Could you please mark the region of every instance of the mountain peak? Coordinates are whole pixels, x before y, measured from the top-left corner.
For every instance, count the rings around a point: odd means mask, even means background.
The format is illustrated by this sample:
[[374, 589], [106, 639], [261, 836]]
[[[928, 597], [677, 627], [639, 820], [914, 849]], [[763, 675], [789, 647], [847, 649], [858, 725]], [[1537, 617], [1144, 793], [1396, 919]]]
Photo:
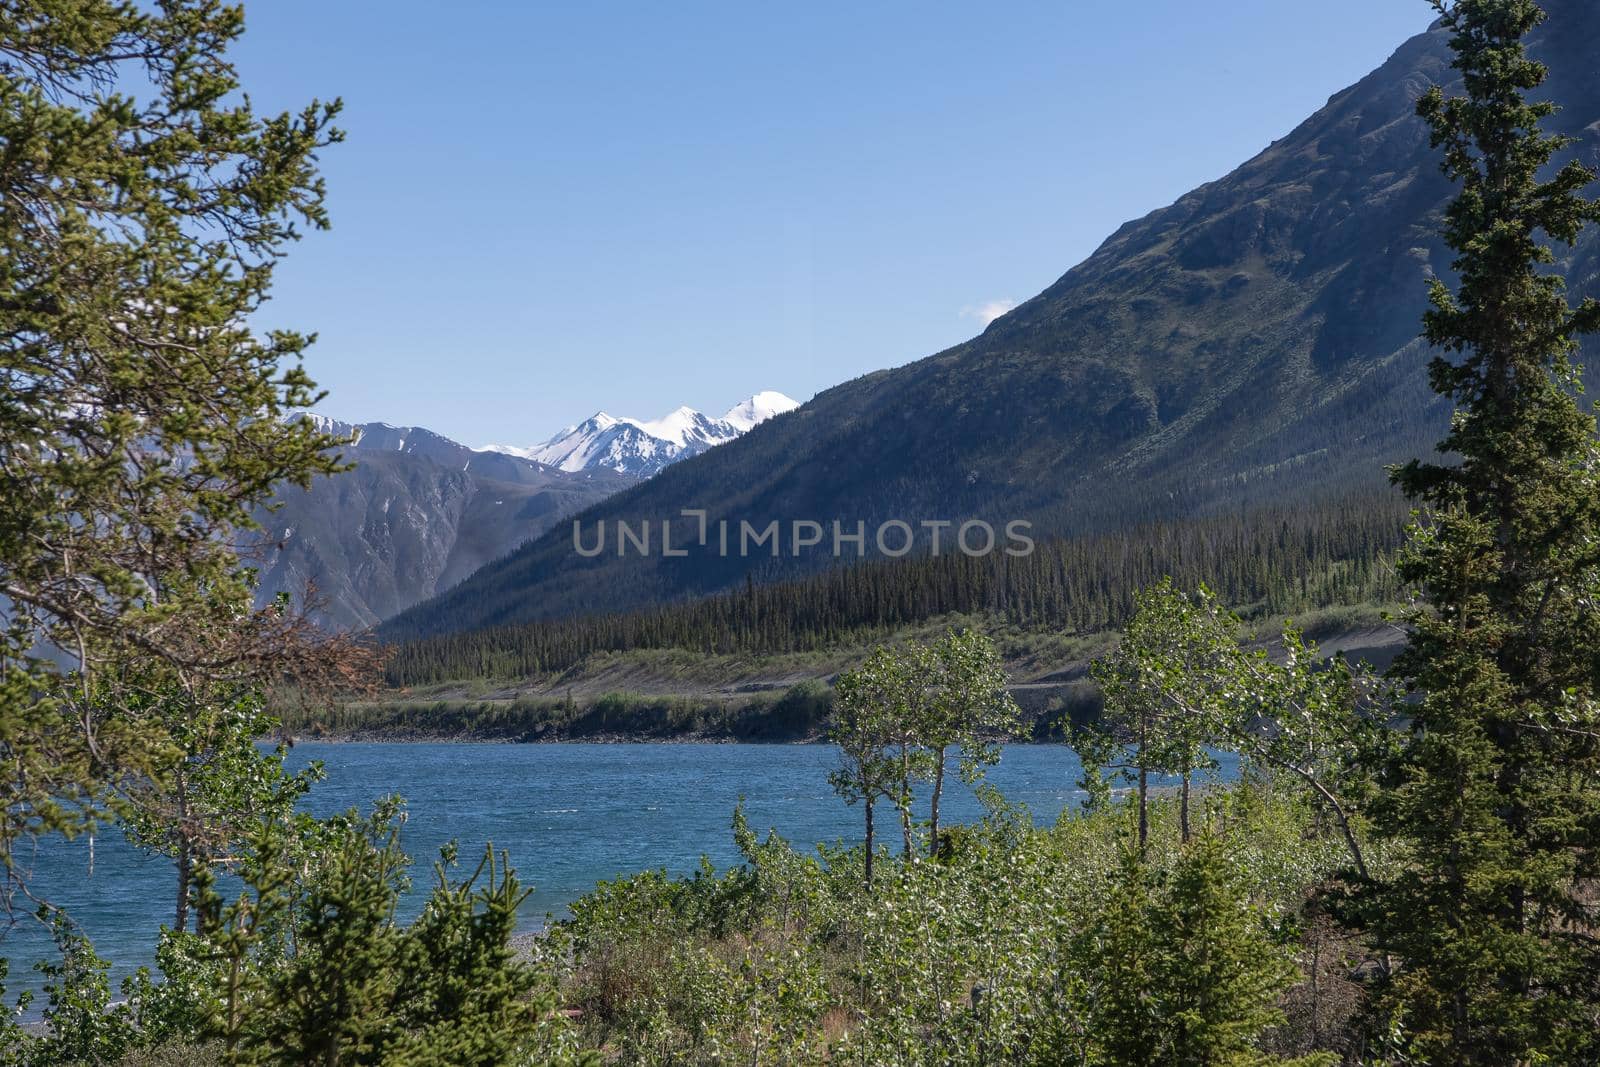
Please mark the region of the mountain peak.
[[633, 479], [603, 469], [570, 474], [504, 450], [475, 450], [427, 429], [378, 421], [353, 423], [312, 411], [288, 415], [347, 441], [338, 451], [353, 468], [330, 479], [317, 479], [308, 487], [280, 486], [273, 507], [256, 511], [261, 535], [249, 543], [261, 555], [256, 603], [264, 606], [280, 593], [301, 597], [310, 582], [323, 597], [309, 606], [317, 618], [334, 626], [364, 628], [458, 582], [479, 567], [549, 530], [564, 518], [633, 483]]
[[[1445, 210], [1455, 196], [1415, 102], [1430, 85], [1461, 91], [1446, 35], [1436, 29], [1408, 41], [1381, 67], [1242, 166], [1114, 232], [1088, 259], [968, 342], [921, 360], [834, 386], [806, 404], [807, 418], [784, 418], [588, 515], [589, 526], [624, 515], [673, 515], [686, 508], [754, 522], [843, 515], [871, 524], [926, 515], [1031, 521], [1034, 537], [1109, 533], [1133, 524], [1261, 506], [1290, 506], [1384, 484], [1384, 466], [1429, 453], [1449, 426], [1449, 407], [1429, 385], [1430, 348], [1418, 336], [1432, 278], [1450, 278], [1454, 255], [1438, 235]], [[390, 627], [390, 637], [577, 613], [619, 611], [731, 587], [774, 571], [769, 559], [667, 562], [658, 555], [591, 563], [574, 555], [569, 535], [534, 542]], [[1546, 0], [1551, 20], [1529, 37], [1530, 53], [1551, 71], [1538, 96], [1564, 106], [1543, 127], [1575, 139], [1562, 159], [1600, 160], [1600, 89], [1592, 43], [1600, 36], [1600, 2]], [[1574, 247], [1556, 250], [1574, 300], [1600, 295], [1600, 231], [1590, 230]], [[1600, 343], [1591, 338], [1578, 359], [1600, 375]]]
[[757, 393], [729, 409], [722, 417], [721, 421], [731, 424], [745, 432], [767, 419], [792, 410], [800, 406], [798, 402], [780, 392], [768, 390]]
[[768, 390], [757, 393], [733, 407], [720, 418], [713, 418], [685, 404], [654, 420], [613, 416], [601, 410], [583, 423], [567, 427], [541, 444], [526, 448], [506, 445], [490, 445], [485, 448], [530, 459], [571, 472], [601, 469], [647, 477], [669, 465], [736, 438], [766, 419], [799, 406], [782, 393]]
[[703, 414], [688, 406], [681, 406], [658, 419], [650, 421], [630, 420], [636, 426], [651, 436], [661, 439], [682, 447], [687, 445], [691, 436], [705, 423], [710, 422]]

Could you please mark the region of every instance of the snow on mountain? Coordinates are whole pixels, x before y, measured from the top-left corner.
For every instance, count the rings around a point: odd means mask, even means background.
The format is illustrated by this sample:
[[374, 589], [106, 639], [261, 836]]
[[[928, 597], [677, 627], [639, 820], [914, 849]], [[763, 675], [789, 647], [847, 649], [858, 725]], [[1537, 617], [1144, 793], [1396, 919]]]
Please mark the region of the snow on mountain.
[[301, 597], [313, 583], [322, 601], [315, 614], [335, 628], [365, 628], [450, 587], [483, 565], [548, 531], [563, 519], [635, 483], [635, 479], [601, 467], [570, 473], [521, 457], [473, 449], [422, 427], [341, 421], [319, 413], [293, 413], [322, 431], [350, 441], [337, 450], [354, 469], [313, 482], [308, 490], [282, 486], [273, 509], [258, 510], [262, 539], [252, 544], [251, 560], [259, 566], [258, 604], [266, 605], [280, 592]]
[[785, 395], [775, 391], [763, 391], [732, 407], [722, 417], [721, 421], [730, 424], [743, 433], [771, 417], [794, 409], [799, 406], [797, 402]]
[[452, 440], [425, 428], [410, 426], [397, 426], [384, 422], [351, 423], [313, 412], [295, 412], [288, 417], [302, 419], [312, 424], [319, 432], [352, 439], [350, 447], [363, 451], [392, 451], [410, 454], [421, 454], [440, 461], [470, 454], [472, 450]]
[[543, 443], [529, 447], [486, 445], [484, 449], [524, 458], [572, 472], [604, 468], [624, 474], [649, 477], [669, 465], [735, 438], [767, 419], [800, 406], [782, 393], [763, 391], [734, 406], [720, 418], [712, 418], [685, 405], [655, 420], [619, 418], [600, 411], [586, 421], [564, 429]]

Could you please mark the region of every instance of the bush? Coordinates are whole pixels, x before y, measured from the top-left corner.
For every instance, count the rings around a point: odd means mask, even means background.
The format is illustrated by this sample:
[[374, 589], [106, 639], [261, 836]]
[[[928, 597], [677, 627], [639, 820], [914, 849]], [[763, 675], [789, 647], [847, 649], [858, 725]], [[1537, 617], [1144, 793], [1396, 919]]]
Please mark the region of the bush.
[[[563, 996], [582, 1008], [581, 1040], [627, 1063], [819, 1063], [832, 1062], [1206, 1065], [1335, 1062], [1326, 1057], [1286, 1062], [1267, 1051], [1312, 1048], [1304, 1012], [1288, 1020], [1281, 1008], [1298, 996], [1304, 890], [1339, 867], [1344, 852], [1318, 833], [1310, 806], [1269, 786], [1247, 785], [1206, 794], [1201, 831], [1188, 847], [1178, 845], [1176, 803], [1162, 798], [1153, 805], [1151, 846], [1143, 859], [1128, 852], [1131, 825], [1122, 807], [1040, 828], [991, 793], [985, 821], [954, 829], [937, 861], [887, 859], [871, 893], [863, 887], [860, 848], [800, 853], [776, 835], [760, 840], [736, 812], [735, 839], [748, 862], [734, 871], [675, 880], [656, 872], [603, 885], [578, 902], [550, 939], [561, 947]], [[1325, 1018], [1317, 1042], [1336, 1041]]]

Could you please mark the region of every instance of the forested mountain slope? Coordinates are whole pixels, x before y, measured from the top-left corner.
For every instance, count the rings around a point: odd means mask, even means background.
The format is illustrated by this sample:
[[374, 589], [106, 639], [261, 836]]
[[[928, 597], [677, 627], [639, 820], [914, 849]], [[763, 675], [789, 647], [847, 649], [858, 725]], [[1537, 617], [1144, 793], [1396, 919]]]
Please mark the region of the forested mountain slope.
[[[1316, 497], [1382, 481], [1384, 464], [1426, 452], [1442, 434], [1447, 410], [1428, 389], [1419, 326], [1430, 275], [1449, 275], [1450, 257], [1436, 234], [1450, 190], [1413, 105], [1430, 84], [1455, 85], [1445, 34], [1436, 29], [1406, 42], [1388, 62], [1238, 170], [1117, 231], [1091, 257], [971, 341], [913, 364], [844, 383], [727, 445], [675, 467], [590, 511], [584, 521], [672, 517], [685, 507], [760, 525], [772, 518], [858, 521], [1027, 517], [1041, 533], [1089, 533], [1165, 517]], [[690, 596], [823, 563], [693, 552], [687, 559], [578, 558], [567, 524], [389, 623], [384, 634], [406, 637]], [[1566, 106], [1550, 125], [1579, 139], [1572, 153], [1600, 164], [1600, 6], [1589, 0], [1547, 0], [1551, 20], [1533, 38], [1533, 51], [1553, 68], [1546, 92]], [[1591, 235], [1561, 263], [1577, 295], [1600, 294], [1600, 240]]]

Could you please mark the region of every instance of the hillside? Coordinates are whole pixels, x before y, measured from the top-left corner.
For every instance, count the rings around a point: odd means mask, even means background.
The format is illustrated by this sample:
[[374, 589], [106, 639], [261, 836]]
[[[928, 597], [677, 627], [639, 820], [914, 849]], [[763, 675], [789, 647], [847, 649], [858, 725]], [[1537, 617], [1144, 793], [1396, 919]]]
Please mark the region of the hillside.
[[[1259, 502], [1307, 500], [1382, 482], [1382, 465], [1427, 451], [1442, 433], [1446, 409], [1428, 389], [1418, 331], [1429, 277], [1449, 274], [1450, 257], [1435, 234], [1450, 191], [1413, 104], [1429, 84], [1454, 84], [1445, 36], [1436, 29], [1406, 42], [1388, 62], [1238, 170], [1117, 231], [1090, 258], [968, 343], [907, 366], [853, 380], [586, 513], [585, 522], [671, 518], [687, 507], [761, 526], [771, 518], [862, 521], [1026, 517], [1043, 533], [1077, 534]], [[730, 559], [699, 551], [684, 559], [579, 559], [565, 524], [444, 595], [400, 615], [382, 633], [399, 638], [681, 598], [823, 565], [825, 560]], [[1533, 50], [1553, 68], [1546, 92], [1568, 106], [1550, 125], [1578, 139], [1573, 153], [1600, 162], [1600, 76], [1591, 43], [1600, 38], [1600, 7], [1585, 0], [1550, 0], [1551, 21], [1533, 38]], [[1560, 263], [1579, 295], [1600, 294], [1600, 239], [1591, 236]], [[679, 545], [691, 536], [685, 521], [674, 531]]]
[[312, 583], [322, 604], [322, 621], [337, 628], [366, 628], [444, 589], [551, 528], [559, 520], [633, 484], [634, 479], [608, 470], [569, 473], [509, 455], [476, 451], [426, 429], [375, 423], [354, 425], [321, 419], [327, 431], [358, 439], [344, 454], [356, 466], [336, 476], [317, 480], [309, 490], [285, 488], [271, 509], [256, 516], [264, 530], [251, 551], [261, 572], [257, 599], [264, 603], [283, 591], [299, 597]]
[[1316, 507], [1265, 507], [1242, 513], [1143, 525], [1100, 536], [1043, 541], [1028, 558], [945, 556], [875, 561], [702, 598], [619, 613], [537, 621], [425, 638], [395, 646], [387, 665], [388, 680], [395, 689], [492, 679], [517, 682], [558, 677], [562, 686], [589, 657], [644, 651], [709, 657], [824, 655], [889, 639], [944, 618], [983, 616], [1020, 634], [1042, 635], [1048, 640], [1097, 638], [1127, 622], [1138, 592], [1168, 575], [1186, 589], [1205, 585], [1254, 620], [1395, 602], [1403, 596], [1392, 566], [1405, 521], [1405, 503], [1384, 490], [1341, 495]]

